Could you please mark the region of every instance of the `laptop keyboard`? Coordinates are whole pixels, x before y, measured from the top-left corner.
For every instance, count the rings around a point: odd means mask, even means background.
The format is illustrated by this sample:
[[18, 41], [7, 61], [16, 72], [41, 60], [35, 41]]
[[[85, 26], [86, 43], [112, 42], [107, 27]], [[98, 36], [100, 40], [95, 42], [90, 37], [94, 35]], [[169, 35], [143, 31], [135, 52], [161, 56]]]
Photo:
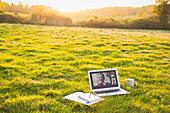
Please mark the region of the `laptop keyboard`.
[[112, 90], [106, 91], [94, 92], [97, 94], [105, 93], [116, 92], [120, 90], [121, 89], [116, 89], [118, 90]]

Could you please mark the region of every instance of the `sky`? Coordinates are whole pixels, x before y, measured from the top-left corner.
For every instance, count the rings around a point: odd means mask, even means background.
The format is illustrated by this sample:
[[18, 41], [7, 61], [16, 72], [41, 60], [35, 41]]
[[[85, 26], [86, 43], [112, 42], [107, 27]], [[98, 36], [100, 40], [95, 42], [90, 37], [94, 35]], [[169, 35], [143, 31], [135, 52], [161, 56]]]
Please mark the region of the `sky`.
[[66, 12], [79, 10], [92, 9], [97, 9], [107, 7], [113, 7], [118, 6], [122, 7], [127, 6], [136, 7], [140, 7], [148, 5], [155, 4], [155, 0], [5, 0], [1, 0], [2, 2], [6, 2], [10, 4], [13, 2], [14, 4], [18, 5], [19, 3], [19, 1], [21, 1], [22, 4], [26, 5], [28, 3], [29, 6], [34, 5], [43, 5], [52, 7], [53, 9], [57, 9], [62, 12]]

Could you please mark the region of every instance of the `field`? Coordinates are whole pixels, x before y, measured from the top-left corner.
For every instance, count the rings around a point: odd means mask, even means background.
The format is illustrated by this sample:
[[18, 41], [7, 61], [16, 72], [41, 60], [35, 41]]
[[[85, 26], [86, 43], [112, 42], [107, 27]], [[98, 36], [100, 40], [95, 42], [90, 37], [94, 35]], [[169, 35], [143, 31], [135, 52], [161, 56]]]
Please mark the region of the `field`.
[[[108, 113], [137, 112], [135, 113], [150, 112], [156, 113], [165, 112], [170, 112], [170, 98], [169, 94], [170, 90], [170, 31], [153, 30], [133, 30], [90, 28], [68, 27], [45, 26], [35, 25], [9, 24], [0, 24], [0, 112], [54, 112], [91, 112]], [[117, 68], [119, 74], [120, 86], [131, 93], [129, 95], [113, 96], [103, 97], [105, 100], [89, 107], [69, 100], [63, 99], [63, 96], [79, 91], [86, 92], [90, 92], [87, 70], [105, 69], [109, 69], [111, 68]], [[138, 82], [138, 86], [133, 88], [126, 87], [126, 78], [133, 78]]]

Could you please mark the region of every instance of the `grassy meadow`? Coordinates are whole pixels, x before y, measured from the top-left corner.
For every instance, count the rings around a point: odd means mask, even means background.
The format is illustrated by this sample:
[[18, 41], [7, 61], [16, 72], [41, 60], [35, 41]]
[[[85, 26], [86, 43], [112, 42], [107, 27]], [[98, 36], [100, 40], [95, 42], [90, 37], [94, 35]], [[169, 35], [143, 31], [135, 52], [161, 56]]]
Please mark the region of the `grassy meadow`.
[[[170, 31], [157, 30], [113, 29], [70, 27], [43, 26], [38, 25], [10, 24], [0, 24], [0, 112], [50, 112], [84, 112], [113, 113], [134, 112], [139, 113], [146, 112], [151, 113], [170, 112], [170, 98], [169, 94], [170, 90]], [[89, 86], [88, 75], [87, 70], [105, 69], [109, 69], [111, 68], [117, 68], [121, 87], [131, 93], [128, 95], [124, 95], [103, 97], [105, 100], [89, 107], [76, 102], [63, 99], [63, 96], [79, 91], [86, 92], [91, 92]], [[136, 80], [139, 86], [132, 88], [126, 86], [126, 78], [132, 78]]]

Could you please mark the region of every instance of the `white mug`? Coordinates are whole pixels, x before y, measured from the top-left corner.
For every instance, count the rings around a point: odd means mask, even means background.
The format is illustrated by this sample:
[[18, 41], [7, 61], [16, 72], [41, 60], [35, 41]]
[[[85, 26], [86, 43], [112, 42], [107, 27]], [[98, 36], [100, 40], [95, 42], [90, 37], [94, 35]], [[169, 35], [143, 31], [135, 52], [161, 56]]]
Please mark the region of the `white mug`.
[[129, 78], [125, 80], [127, 81], [126, 82], [127, 86], [132, 87], [134, 87], [134, 81], [136, 83], [136, 87], [137, 86], [137, 82], [136, 81], [133, 80], [135, 79], [131, 79]]

